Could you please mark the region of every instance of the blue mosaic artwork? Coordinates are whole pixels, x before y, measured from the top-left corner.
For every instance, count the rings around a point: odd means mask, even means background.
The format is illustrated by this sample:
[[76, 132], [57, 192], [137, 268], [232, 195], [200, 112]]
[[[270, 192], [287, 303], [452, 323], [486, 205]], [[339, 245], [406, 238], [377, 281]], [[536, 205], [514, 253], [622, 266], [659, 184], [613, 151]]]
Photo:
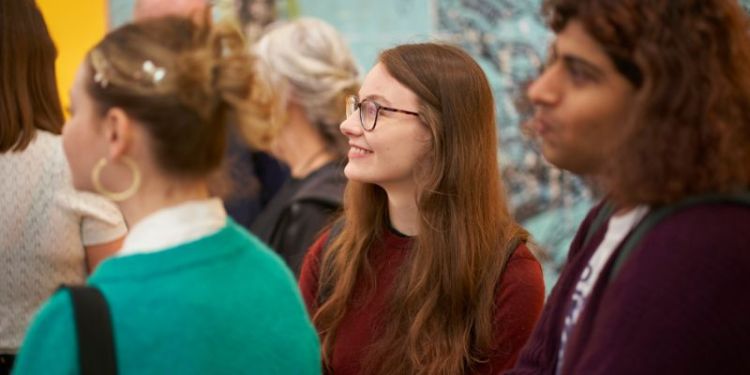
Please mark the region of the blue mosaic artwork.
[[538, 0], [438, 0], [437, 5], [438, 28], [437, 32], [442, 38], [459, 44], [473, 55], [484, 69], [494, 90], [500, 141], [499, 156], [514, 215], [532, 234], [540, 250], [538, 254], [543, 258], [548, 285], [555, 279], [559, 268], [563, 262], [570, 242], [580, 222], [592, 203], [591, 194], [581, 180], [546, 163], [541, 156], [535, 143], [522, 133], [520, 124], [523, 120], [515, 105], [525, 85], [538, 73], [545, 59], [545, 50], [551, 36], [540, 17]]
[[[551, 288], [566, 257], [569, 244], [579, 224], [595, 200], [583, 181], [546, 163], [540, 155], [536, 143], [523, 135], [520, 125], [523, 119], [514, 104], [524, 84], [535, 76], [545, 58], [545, 51], [551, 36], [540, 17], [540, 0], [277, 0], [278, 9], [295, 9], [298, 14], [286, 14], [280, 11], [281, 16], [311, 16], [323, 19], [338, 28], [348, 41], [363, 71], [371, 67], [379, 51], [400, 43], [440, 40], [458, 44], [471, 53], [483, 68], [491, 83], [495, 95], [500, 144], [498, 155], [515, 217], [531, 232], [539, 249], [538, 253], [544, 265], [547, 289]], [[133, 0], [110, 0], [111, 22], [117, 24], [129, 19]], [[750, 0], [741, 0], [743, 7], [750, 10]]]

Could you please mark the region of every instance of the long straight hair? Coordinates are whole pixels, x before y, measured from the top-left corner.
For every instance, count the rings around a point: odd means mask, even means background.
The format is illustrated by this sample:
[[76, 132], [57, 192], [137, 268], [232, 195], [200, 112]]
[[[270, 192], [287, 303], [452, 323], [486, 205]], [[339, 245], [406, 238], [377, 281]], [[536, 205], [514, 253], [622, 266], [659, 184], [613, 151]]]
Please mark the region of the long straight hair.
[[[457, 47], [428, 43], [400, 46], [384, 51], [378, 59], [391, 75], [417, 95], [422, 119], [432, 134], [431, 147], [415, 174], [418, 186], [419, 233], [405, 263], [400, 269], [382, 321], [382, 329], [364, 361], [363, 370], [375, 374], [459, 374], [469, 371], [486, 358], [493, 341], [493, 317], [496, 307], [495, 297], [512, 238], [527, 239], [527, 233], [510, 217], [497, 163], [497, 140], [493, 95], [483, 71], [471, 57]], [[330, 285], [330, 293], [318, 308], [314, 321], [321, 334], [325, 362], [330, 360], [338, 326], [346, 313], [356, 287], [375, 288], [373, 271], [368, 259], [368, 252], [382, 237], [388, 221], [387, 194], [377, 185], [350, 181], [345, 192], [343, 228], [322, 259], [321, 269], [331, 271], [321, 274], [320, 285]]]
[[24, 150], [34, 138], [37, 129], [60, 134], [64, 120], [56, 84], [55, 63], [57, 52], [40, 11], [32, 0], [0, 1], [0, 152]]

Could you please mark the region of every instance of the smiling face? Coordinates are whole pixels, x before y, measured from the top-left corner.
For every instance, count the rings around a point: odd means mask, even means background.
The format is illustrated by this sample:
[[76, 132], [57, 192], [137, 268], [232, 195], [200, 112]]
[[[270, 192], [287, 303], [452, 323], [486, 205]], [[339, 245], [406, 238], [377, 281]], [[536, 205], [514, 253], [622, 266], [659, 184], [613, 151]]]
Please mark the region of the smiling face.
[[[343, 121], [340, 127], [341, 131], [349, 140], [350, 149], [348, 155], [348, 162], [344, 171], [347, 178], [356, 181], [375, 184], [387, 190], [394, 188], [414, 188], [414, 169], [424, 160], [431, 143], [431, 137], [429, 129], [418, 117], [403, 113], [381, 110], [375, 128], [371, 131], [365, 131], [361, 126], [359, 113], [356, 112]], [[395, 108], [418, 113], [419, 101], [416, 95], [390, 75], [382, 64], [378, 63], [367, 75], [359, 93], [360, 100], [370, 100], [382, 106]]]
[[558, 35], [550, 51], [551, 59], [544, 73], [529, 87], [528, 94], [536, 109], [533, 128], [541, 140], [543, 156], [550, 162], [560, 168], [582, 175], [595, 175], [601, 172], [607, 158], [617, 145], [629, 113], [633, 106], [635, 94], [635, 87], [619, 73], [599, 43], [590, 36], [579, 22], [572, 19]]

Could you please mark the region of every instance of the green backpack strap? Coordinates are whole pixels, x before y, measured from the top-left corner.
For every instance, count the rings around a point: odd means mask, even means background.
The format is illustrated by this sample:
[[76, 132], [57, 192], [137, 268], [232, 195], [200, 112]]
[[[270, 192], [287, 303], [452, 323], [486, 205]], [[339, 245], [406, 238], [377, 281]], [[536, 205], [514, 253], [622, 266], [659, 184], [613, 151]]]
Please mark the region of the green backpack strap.
[[594, 234], [606, 224], [609, 220], [615, 211], [615, 206], [612, 202], [604, 201], [601, 207], [589, 226], [584, 239], [583, 246], [580, 248], [585, 248], [589, 243]]
[[615, 279], [620, 270], [631, 254], [646, 234], [655, 226], [664, 219], [678, 211], [686, 208], [703, 204], [727, 203], [739, 205], [750, 206], [750, 191], [733, 194], [709, 194], [690, 197], [678, 202], [655, 209], [648, 213], [644, 219], [640, 222], [626, 239], [616, 257], [609, 278], [610, 283]]

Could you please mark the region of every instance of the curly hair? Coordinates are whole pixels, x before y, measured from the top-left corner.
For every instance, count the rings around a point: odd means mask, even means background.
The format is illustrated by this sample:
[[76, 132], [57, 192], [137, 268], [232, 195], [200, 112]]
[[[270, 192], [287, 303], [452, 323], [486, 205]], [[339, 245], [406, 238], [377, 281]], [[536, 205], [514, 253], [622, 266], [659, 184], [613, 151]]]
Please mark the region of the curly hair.
[[270, 116], [251, 99], [263, 92], [258, 93], [253, 68], [254, 60], [244, 49], [244, 41], [238, 31], [228, 24], [210, 26], [208, 22], [198, 24], [187, 18], [168, 16], [127, 24], [109, 33], [87, 55], [87, 92], [92, 97], [101, 117], [113, 106], [122, 109], [142, 124], [152, 138], [150, 144], [161, 170], [174, 176], [191, 178], [208, 176], [220, 166], [224, 154], [228, 121], [239, 126], [239, 130], [252, 145], [263, 144], [267, 136], [262, 121]]
[[676, 201], [691, 195], [713, 192], [729, 192], [747, 188], [750, 181], [750, 41], [747, 15], [736, 1], [712, 0], [652, 1], [648, 0], [545, 0], [543, 10], [550, 28], [559, 33], [571, 19], [579, 21], [593, 38], [598, 41], [619, 72], [637, 88], [636, 105], [626, 126], [625, 135], [603, 174], [605, 187], [612, 199], [623, 205], [645, 204], [658, 205]]

